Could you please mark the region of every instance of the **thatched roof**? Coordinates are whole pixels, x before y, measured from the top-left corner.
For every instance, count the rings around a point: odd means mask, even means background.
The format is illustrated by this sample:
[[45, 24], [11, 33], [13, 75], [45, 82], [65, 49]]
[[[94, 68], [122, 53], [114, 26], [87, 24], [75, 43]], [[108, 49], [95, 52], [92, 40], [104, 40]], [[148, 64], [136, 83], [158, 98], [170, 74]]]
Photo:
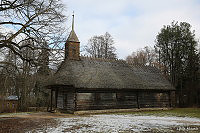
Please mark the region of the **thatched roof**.
[[81, 59], [79, 60], [72, 60], [66, 59], [62, 63], [55, 75], [48, 80], [48, 86], [63, 85], [72, 85], [77, 88], [92, 89], [146, 89], [153, 90], [151, 89], [164, 90], [174, 90], [173, 86], [172, 86], [167, 79], [163, 76], [159, 70], [154, 67], [148, 66], [136, 66], [128, 64], [124, 61], [120, 60], [112, 60], [96, 59], [81, 57]]

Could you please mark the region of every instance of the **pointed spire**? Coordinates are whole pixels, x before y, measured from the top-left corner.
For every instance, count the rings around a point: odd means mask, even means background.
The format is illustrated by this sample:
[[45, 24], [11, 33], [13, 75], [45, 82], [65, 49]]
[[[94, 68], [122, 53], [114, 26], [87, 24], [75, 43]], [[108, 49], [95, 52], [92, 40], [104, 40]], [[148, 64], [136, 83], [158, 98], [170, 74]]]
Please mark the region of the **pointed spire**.
[[74, 12], [73, 10], [72, 21], [72, 29], [68, 38], [67, 41], [75, 42], [79, 42], [79, 40], [74, 30]]
[[74, 12], [73, 10], [72, 19], [72, 30], [74, 30]]

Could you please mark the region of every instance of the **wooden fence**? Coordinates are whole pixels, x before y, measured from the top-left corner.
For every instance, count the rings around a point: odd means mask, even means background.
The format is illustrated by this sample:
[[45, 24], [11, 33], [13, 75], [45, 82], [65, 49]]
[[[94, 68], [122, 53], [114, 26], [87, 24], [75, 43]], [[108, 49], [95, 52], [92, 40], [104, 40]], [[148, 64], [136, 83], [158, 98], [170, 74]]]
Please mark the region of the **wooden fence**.
[[0, 113], [5, 112], [16, 112], [18, 107], [18, 100], [8, 100], [0, 99]]

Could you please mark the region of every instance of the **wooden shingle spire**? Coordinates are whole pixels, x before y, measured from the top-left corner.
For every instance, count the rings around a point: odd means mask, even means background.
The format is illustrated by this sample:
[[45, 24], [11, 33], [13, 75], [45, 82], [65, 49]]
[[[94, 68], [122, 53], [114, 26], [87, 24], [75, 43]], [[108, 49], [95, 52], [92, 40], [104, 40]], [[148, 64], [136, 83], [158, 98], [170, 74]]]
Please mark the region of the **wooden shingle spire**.
[[65, 47], [65, 58], [72, 59], [74, 59], [79, 60], [80, 58], [80, 43], [78, 38], [74, 30], [74, 13], [73, 11], [72, 20], [72, 29], [67, 39]]

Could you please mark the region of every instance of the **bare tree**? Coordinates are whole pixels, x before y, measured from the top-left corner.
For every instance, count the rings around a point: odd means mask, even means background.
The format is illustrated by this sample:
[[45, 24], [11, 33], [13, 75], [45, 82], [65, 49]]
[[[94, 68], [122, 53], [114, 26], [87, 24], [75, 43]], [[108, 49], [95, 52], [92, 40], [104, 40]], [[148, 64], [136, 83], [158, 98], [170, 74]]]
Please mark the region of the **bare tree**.
[[112, 59], [117, 58], [116, 52], [116, 48], [112, 45], [114, 45], [114, 41], [112, 36], [107, 32], [103, 35], [97, 36], [93, 36], [93, 37], [89, 39], [88, 43], [85, 47], [85, 49], [86, 53], [93, 57], [98, 58], [111, 58], [109, 59], [114, 58]]
[[129, 63], [131, 63], [141, 65], [154, 65], [157, 61], [158, 63], [158, 56], [153, 48], [149, 46], [147, 46], [142, 49], [140, 49], [135, 52], [134, 52], [130, 55], [126, 57], [126, 61]]
[[[1, 15], [0, 24], [1, 31], [0, 36], [0, 48], [7, 48], [11, 50], [15, 55], [19, 56], [22, 60], [33, 61], [33, 58], [28, 59], [23, 56], [23, 48], [28, 47], [32, 50], [36, 50], [41, 48], [45, 41], [47, 42], [51, 49], [58, 47], [61, 42], [63, 42], [63, 38], [61, 38], [64, 31], [62, 25], [65, 19], [65, 17], [62, 13], [64, 9], [64, 5], [62, 4], [60, 0], [2, 0], [0, 4], [0, 17]], [[32, 41], [26, 41], [30, 39]], [[31, 42], [32, 44], [28, 43]]]
[[63, 49], [61, 44], [65, 41], [66, 37], [62, 35], [65, 31], [64, 25], [65, 17], [62, 13], [65, 8], [61, 1], [62, 0], [1, 0], [0, 5], [0, 56], [1, 54], [0, 63], [0, 73], [3, 78], [0, 83], [0, 88], [3, 88], [1, 95], [6, 93], [13, 94], [17, 95], [20, 99], [20, 104], [22, 109], [29, 105], [32, 99], [34, 99], [36, 95], [34, 90], [38, 79], [43, 80], [37, 73], [44, 73], [48, 75], [47, 70], [48, 72], [49, 63], [56, 63], [60, 61], [56, 60], [62, 58], [63, 54], [60, 52]]

